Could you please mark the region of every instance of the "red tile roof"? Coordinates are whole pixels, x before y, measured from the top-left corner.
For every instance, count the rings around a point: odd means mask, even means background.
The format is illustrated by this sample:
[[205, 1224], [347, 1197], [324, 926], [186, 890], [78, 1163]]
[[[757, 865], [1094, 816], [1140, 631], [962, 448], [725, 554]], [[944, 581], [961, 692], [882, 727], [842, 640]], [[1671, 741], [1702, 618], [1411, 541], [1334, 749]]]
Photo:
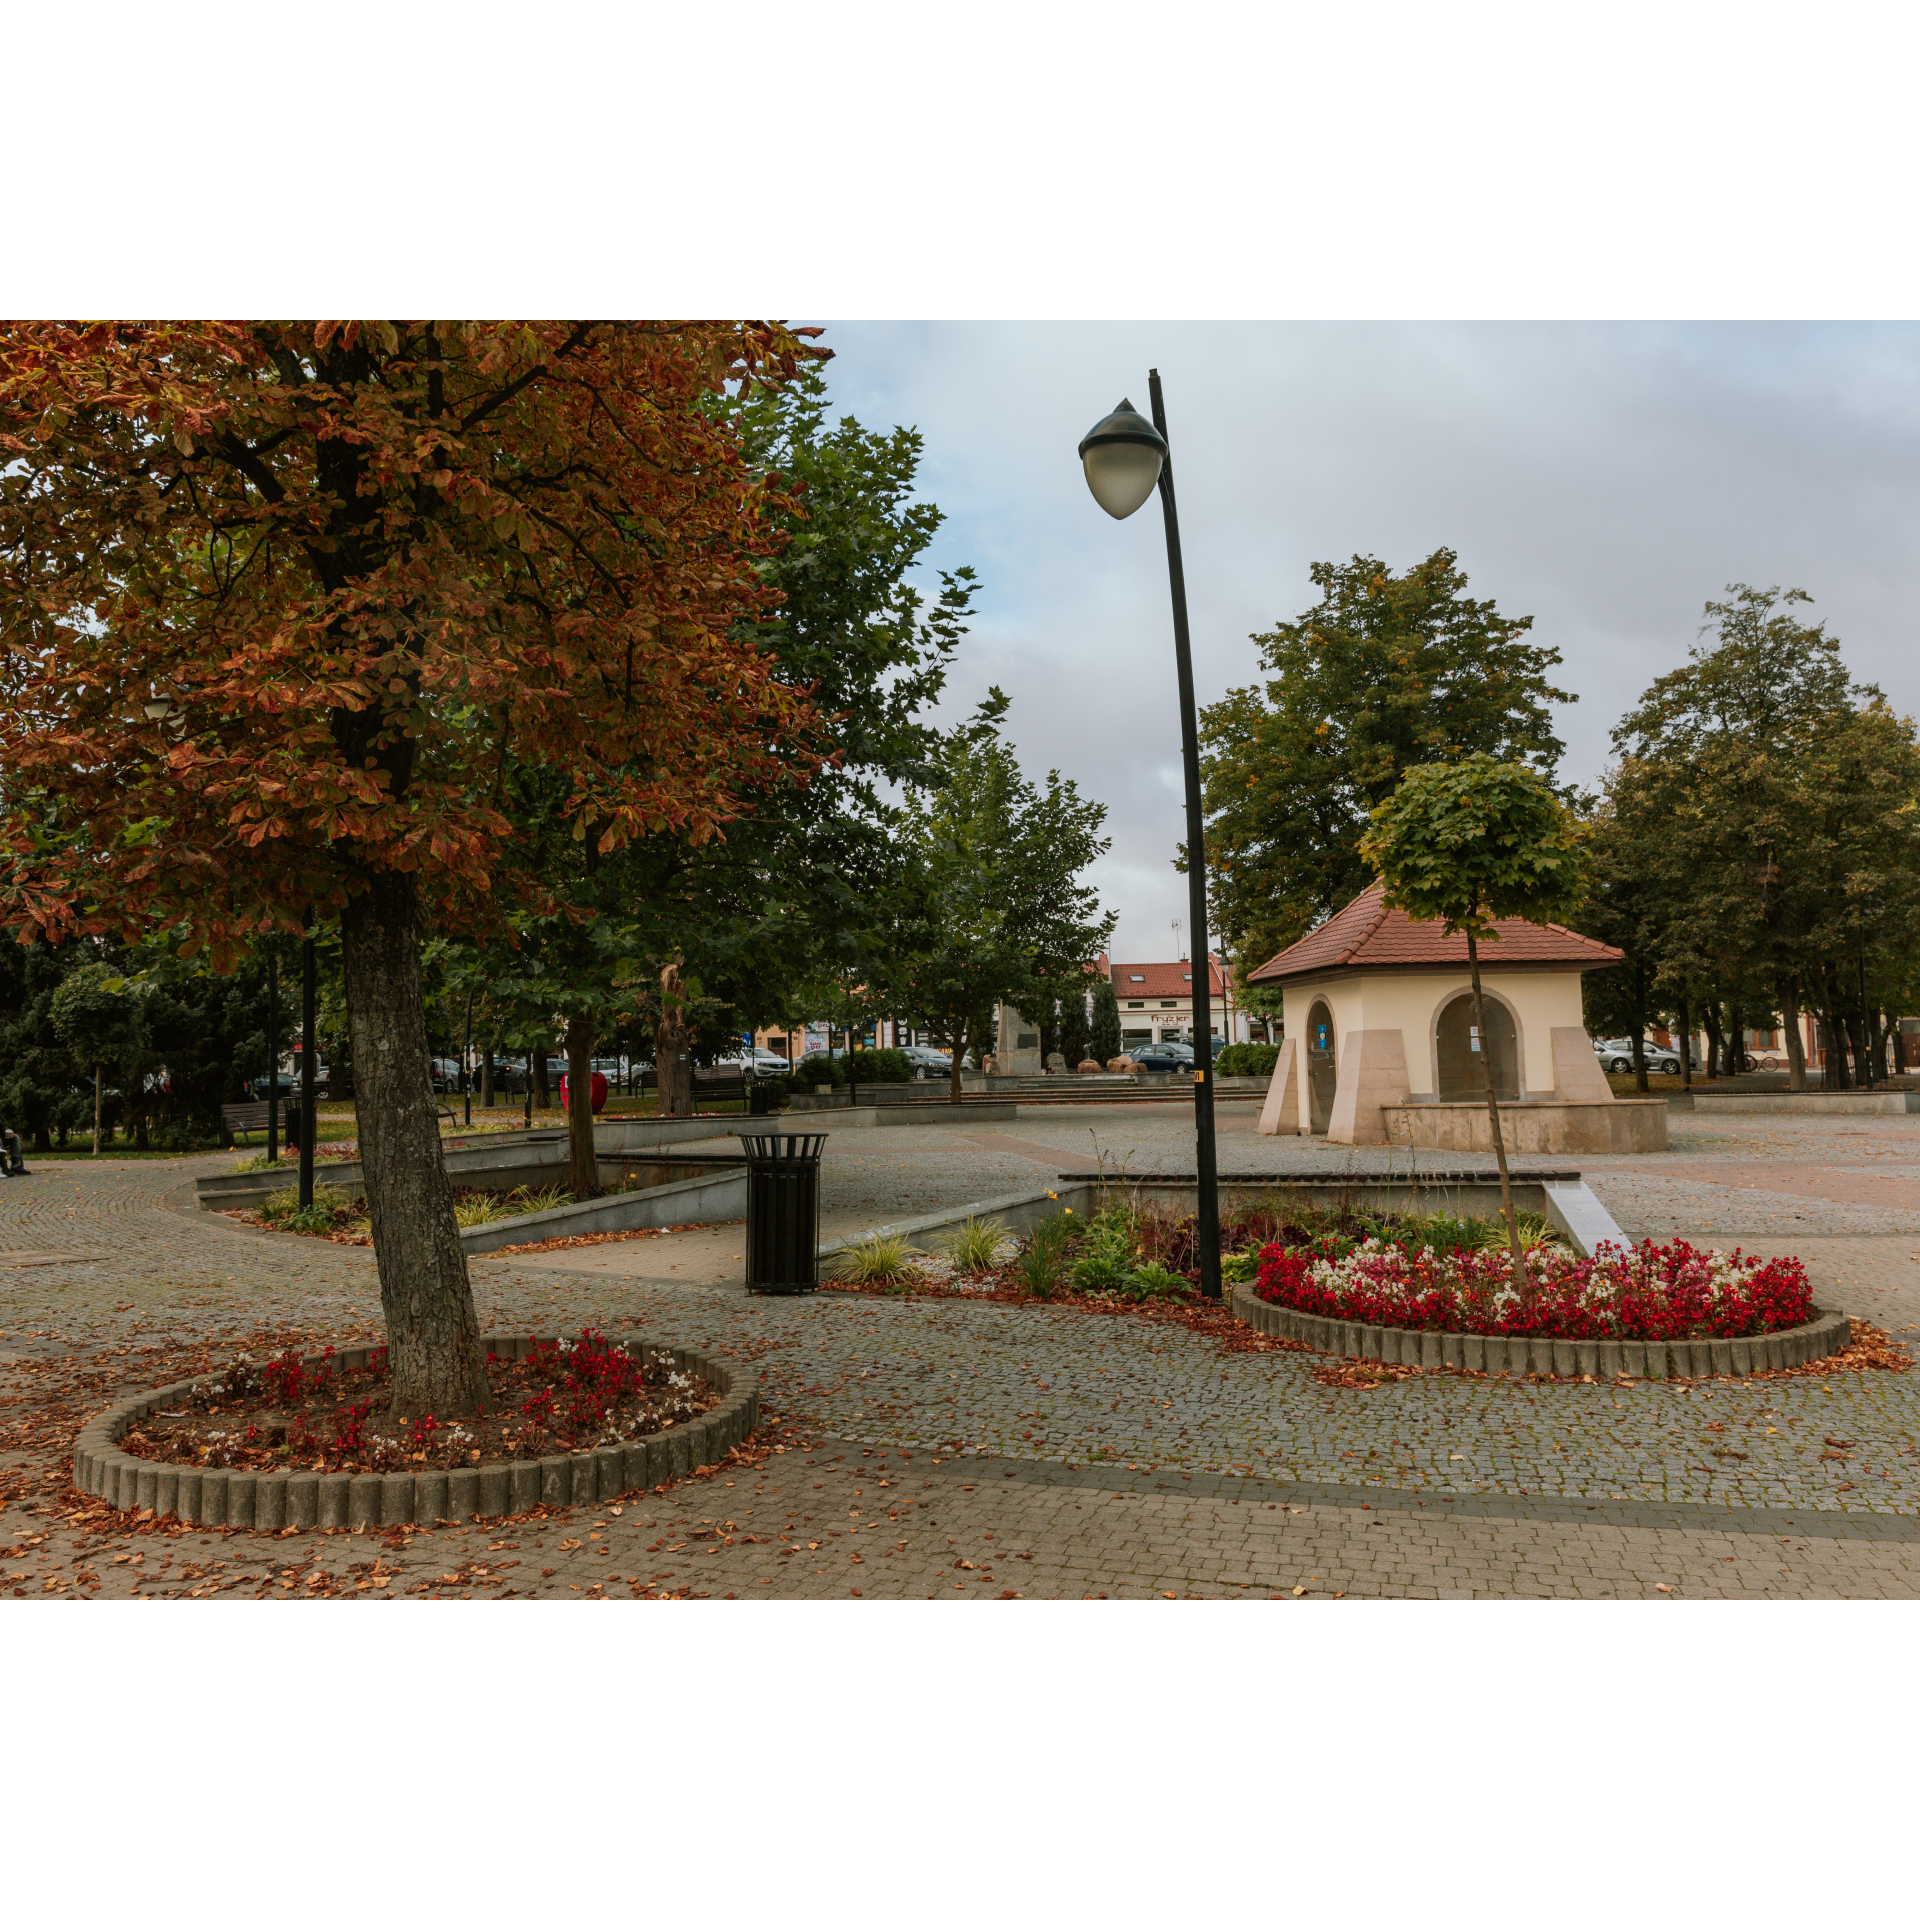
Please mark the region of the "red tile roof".
[[[1383, 904], [1384, 883], [1376, 882], [1346, 907], [1249, 975], [1250, 982], [1269, 982], [1342, 968], [1467, 968], [1466, 936], [1443, 934], [1439, 921], [1414, 922], [1399, 910], [1388, 911]], [[1514, 967], [1599, 969], [1619, 963], [1621, 951], [1553, 923], [1538, 924], [1518, 919], [1496, 921], [1497, 943], [1490, 934], [1479, 943], [1483, 962], [1506, 970]]]
[[[1108, 973], [1117, 997], [1123, 1002], [1128, 999], [1190, 998], [1193, 990], [1190, 977], [1193, 970], [1191, 961], [1112, 963]], [[1224, 993], [1224, 973], [1219, 956], [1212, 956], [1209, 976], [1210, 990], [1217, 998]], [[1144, 975], [1144, 980], [1134, 980], [1133, 975]]]

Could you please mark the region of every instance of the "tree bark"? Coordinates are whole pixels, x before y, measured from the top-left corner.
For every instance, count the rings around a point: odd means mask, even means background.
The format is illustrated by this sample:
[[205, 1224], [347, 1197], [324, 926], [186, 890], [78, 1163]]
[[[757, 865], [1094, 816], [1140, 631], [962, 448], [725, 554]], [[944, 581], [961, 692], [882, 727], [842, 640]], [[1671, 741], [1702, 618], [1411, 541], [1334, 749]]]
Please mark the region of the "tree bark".
[[486, 1056], [480, 1069], [480, 1087], [483, 1107], [491, 1109], [495, 1103], [493, 1066], [494, 1058], [493, 1042], [489, 1039]]
[[591, 1094], [593, 1027], [583, 1015], [569, 1019], [566, 1038], [570, 1176], [574, 1197], [580, 1201], [592, 1197], [599, 1191]]
[[1683, 1090], [1690, 1091], [1692, 1086], [1691, 1035], [1691, 1009], [1688, 997], [1683, 990], [1680, 997], [1678, 1010], [1680, 1031], [1677, 1037], [1681, 1062], [1681, 1082]]
[[543, 1037], [532, 1058], [531, 1083], [533, 1091], [533, 1103], [536, 1108], [550, 1111], [552, 1100], [547, 1061], [547, 1040]]
[[1775, 988], [1781, 1011], [1787, 1049], [1791, 1092], [1802, 1093], [1806, 1091], [1806, 1058], [1800, 1023], [1800, 986], [1797, 977], [1785, 977], [1776, 981]]
[[1706, 1075], [1710, 1082], [1719, 1077], [1724, 1065], [1723, 1031], [1717, 1002], [1709, 998], [1702, 1006], [1702, 1018], [1708, 1041]]
[[1492, 1136], [1500, 1177], [1503, 1213], [1507, 1226], [1512, 1265], [1511, 1271], [1516, 1283], [1524, 1278], [1526, 1272], [1514, 1208], [1499, 1111], [1491, 1067], [1491, 1059], [1481, 986], [1476, 937], [1469, 928], [1467, 940], [1475, 1018]]
[[474, 1304], [444, 1162], [432, 1090], [421, 978], [416, 890], [411, 875], [378, 874], [348, 907], [341, 922], [345, 982], [354, 1047], [359, 1144], [388, 1338], [392, 1410], [407, 1417], [457, 1415], [486, 1405], [488, 1394]]

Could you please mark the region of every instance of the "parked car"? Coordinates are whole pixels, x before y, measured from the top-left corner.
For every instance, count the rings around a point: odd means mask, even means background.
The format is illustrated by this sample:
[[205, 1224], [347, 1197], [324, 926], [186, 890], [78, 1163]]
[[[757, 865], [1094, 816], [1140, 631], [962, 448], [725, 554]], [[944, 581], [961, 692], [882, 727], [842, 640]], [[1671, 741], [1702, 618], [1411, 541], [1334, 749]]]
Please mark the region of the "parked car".
[[270, 1078], [277, 1078], [280, 1100], [284, 1103], [299, 1096], [299, 1081], [297, 1075], [282, 1070], [277, 1076], [259, 1075], [247, 1083], [248, 1097], [259, 1102], [268, 1098]]
[[755, 1046], [736, 1050], [731, 1054], [720, 1056], [712, 1066], [698, 1070], [716, 1077], [738, 1075], [745, 1078], [766, 1078], [790, 1075], [791, 1065], [785, 1057], [766, 1048]]
[[950, 1074], [952, 1065], [951, 1055], [929, 1046], [909, 1045], [900, 1049], [913, 1065], [916, 1079], [923, 1079], [936, 1075], [944, 1077]]
[[1181, 1042], [1163, 1041], [1137, 1046], [1130, 1055], [1142, 1072], [1192, 1072], [1195, 1058], [1193, 1049]]
[[[1610, 1073], [1631, 1073], [1634, 1069], [1631, 1039], [1610, 1039], [1595, 1042], [1595, 1052], [1604, 1070]], [[1642, 1045], [1648, 1071], [1677, 1077], [1682, 1071], [1681, 1057], [1676, 1050], [1660, 1046], [1650, 1040], [1643, 1040]]]

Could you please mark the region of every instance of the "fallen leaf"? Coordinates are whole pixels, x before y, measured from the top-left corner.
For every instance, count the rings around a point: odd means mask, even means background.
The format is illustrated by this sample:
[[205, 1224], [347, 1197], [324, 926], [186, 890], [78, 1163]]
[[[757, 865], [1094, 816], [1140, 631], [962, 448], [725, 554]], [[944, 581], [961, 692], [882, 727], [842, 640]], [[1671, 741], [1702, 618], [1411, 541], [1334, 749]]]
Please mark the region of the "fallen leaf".
[[1674, 1590], [1672, 1586], [1666, 1583], [1655, 1583], [1657, 1591], [1664, 1593], [1671, 1594]]

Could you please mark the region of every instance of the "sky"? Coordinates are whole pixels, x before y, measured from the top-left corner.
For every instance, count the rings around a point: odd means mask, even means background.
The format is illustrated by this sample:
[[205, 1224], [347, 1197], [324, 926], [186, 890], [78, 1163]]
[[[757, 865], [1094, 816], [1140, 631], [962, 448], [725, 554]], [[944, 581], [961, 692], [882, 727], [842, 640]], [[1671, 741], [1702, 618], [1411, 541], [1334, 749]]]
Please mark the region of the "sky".
[[1182, 832], [1179, 730], [1163, 531], [1157, 502], [1116, 523], [1091, 500], [1074, 449], [1085, 431], [1124, 397], [1146, 412], [1148, 367], [1161, 370], [1178, 494], [1199, 702], [1259, 678], [1254, 635], [1314, 604], [1309, 563], [1368, 552], [1398, 570], [1444, 545], [1456, 550], [1474, 596], [1534, 619], [1533, 638], [1563, 652], [1557, 679], [1578, 701], [1555, 710], [1565, 777], [1591, 784], [1609, 763], [1609, 731], [1648, 684], [1698, 645], [1704, 604], [1734, 582], [1807, 589], [1857, 678], [1877, 682], [1902, 713], [1920, 708], [1913, 608], [1920, 603], [1920, 327], [1905, 324], [1468, 322], [839, 322], [815, 316], [837, 357], [826, 370], [836, 404], [870, 426], [915, 425], [926, 437], [921, 490], [948, 515], [923, 571], [971, 563], [984, 583], [940, 712], [954, 718], [996, 683], [1012, 697], [1008, 730], [1031, 777], [1055, 767], [1106, 804], [1113, 846], [1094, 871], [1122, 959], [1171, 958], [1187, 884], [1170, 864]]

